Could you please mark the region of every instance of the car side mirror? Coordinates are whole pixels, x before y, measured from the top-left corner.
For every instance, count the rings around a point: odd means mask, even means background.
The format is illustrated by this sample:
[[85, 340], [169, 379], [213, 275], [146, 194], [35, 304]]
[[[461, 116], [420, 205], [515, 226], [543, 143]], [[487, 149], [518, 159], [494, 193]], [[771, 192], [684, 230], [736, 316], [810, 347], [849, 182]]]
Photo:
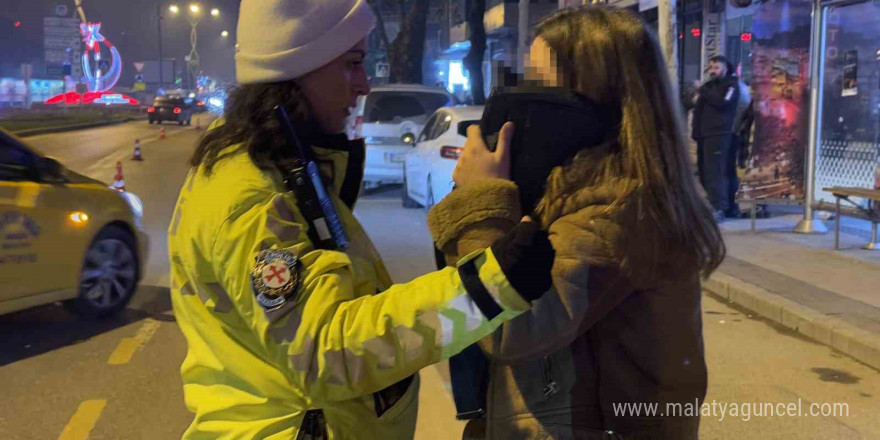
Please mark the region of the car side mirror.
[[49, 157], [41, 157], [38, 161], [37, 168], [40, 178], [44, 181], [55, 183], [62, 183], [67, 181], [63, 174], [64, 167], [62, 166], [60, 162], [53, 158]]

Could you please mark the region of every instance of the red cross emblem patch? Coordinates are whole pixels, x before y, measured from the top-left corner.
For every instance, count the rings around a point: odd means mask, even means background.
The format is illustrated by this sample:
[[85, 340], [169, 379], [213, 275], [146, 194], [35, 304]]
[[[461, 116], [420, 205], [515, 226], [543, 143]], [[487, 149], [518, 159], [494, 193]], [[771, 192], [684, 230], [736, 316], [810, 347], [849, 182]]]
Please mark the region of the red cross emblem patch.
[[300, 284], [299, 273], [300, 263], [297, 257], [289, 251], [279, 250], [264, 250], [257, 255], [255, 265], [251, 272], [251, 280], [258, 304], [267, 309], [274, 309], [292, 299]]

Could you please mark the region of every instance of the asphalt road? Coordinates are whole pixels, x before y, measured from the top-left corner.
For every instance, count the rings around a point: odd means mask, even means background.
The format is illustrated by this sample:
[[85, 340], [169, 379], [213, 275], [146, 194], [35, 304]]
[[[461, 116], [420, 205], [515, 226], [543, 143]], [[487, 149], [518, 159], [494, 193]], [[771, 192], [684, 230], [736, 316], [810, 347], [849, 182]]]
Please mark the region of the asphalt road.
[[[76, 170], [108, 182], [112, 180], [116, 160], [123, 163], [126, 188], [140, 195], [145, 207], [145, 223], [153, 241], [144, 281], [126, 312], [117, 319], [93, 322], [76, 320], [57, 305], [44, 306], [0, 317], [0, 388], [5, 392], [0, 404], [0, 439], [178, 439], [191, 420], [183, 401], [179, 370], [187, 347], [174, 319], [169, 302], [165, 234], [179, 187], [187, 172], [186, 161], [200, 133], [196, 129], [166, 126], [167, 140], [158, 140], [158, 128], [139, 122], [85, 131], [27, 138], [27, 142]], [[832, 350], [775, 327], [709, 297], [704, 297], [704, 321], [710, 385], [700, 431], [703, 439], [880, 439], [880, 376], [878, 372]], [[433, 262], [424, 209], [403, 210], [397, 187], [366, 193], [355, 211], [378, 247], [395, 280], [403, 283], [431, 269]], [[462, 423], [454, 421], [444, 366], [424, 369], [417, 439], [461, 439]], [[812, 403], [845, 404], [849, 415], [821, 416], [756, 415], [752, 405], [747, 418], [739, 408], [743, 404], [798, 405], [807, 414]], [[129, 161], [134, 139], [141, 139], [144, 162]], [[739, 406], [736, 415], [732, 414], [732, 404]]]

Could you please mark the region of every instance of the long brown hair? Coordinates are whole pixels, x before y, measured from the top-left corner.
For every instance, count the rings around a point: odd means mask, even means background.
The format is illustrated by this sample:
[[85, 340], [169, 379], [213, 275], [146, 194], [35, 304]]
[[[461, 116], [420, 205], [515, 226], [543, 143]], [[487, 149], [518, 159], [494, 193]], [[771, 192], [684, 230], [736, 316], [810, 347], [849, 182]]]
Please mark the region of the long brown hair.
[[598, 5], [591, 5], [559, 11], [539, 24], [536, 32], [555, 52], [556, 62], [569, 86], [591, 99], [620, 109], [621, 117], [619, 136], [613, 149], [601, 158], [591, 184], [630, 185], [646, 195], [646, 213], [660, 226], [656, 229], [664, 236], [662, 240], [695, 257], [704, 276], [708, 276], [724, 260], [725, 250], [722, 236], [708, 205], [699, 194], [689, 159], [682, 112], [673, 91], [656, 37], [640, 19], [629, 11]]
[[212, 128], [199, 141], [195, 151], [189, 162], [190, 166], [196, 168], [203, 164], [205, 173], [209, 174], [216, 163], [237, 151], [226, 151], [230, 146], [239, 145], [239, 149], [245, 149], [251, 159], [260, 169], [267, 170], [273, 169], [293, 158], [292, 151], [288, 145], [280, 124], [275, 117], [274, 108], [279, 105], [284, 106], [295, 125], [308, 126], [310, 112], [308, 102], [299, 85], [293, 80], [281, 82], [242, 85], [230, 91], [225, 108], [223, 125]]

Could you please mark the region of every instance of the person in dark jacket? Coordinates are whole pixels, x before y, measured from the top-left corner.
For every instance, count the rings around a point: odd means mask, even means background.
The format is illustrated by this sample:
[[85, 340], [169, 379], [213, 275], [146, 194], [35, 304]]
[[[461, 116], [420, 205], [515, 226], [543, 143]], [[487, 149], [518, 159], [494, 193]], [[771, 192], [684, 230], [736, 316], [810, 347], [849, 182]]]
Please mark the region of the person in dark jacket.
[[708, 70], [709, 80], [700, 87], [699, 95], [694, 112], [692, 137], [698, 143], [698, 171], [700, 180], [707, 193], [708, 199], [714, 210], [716, 219], [721, 220], [731, 209], [729, 195], [729, 168], [727, 163], [730, 159], [733, 139], [734, 120], [736, 116], [739, 99], [739, 80], [733, 73], [729, 62], [722, 56], [716, 56], [710, 59]]
[[[548, 232], [555, 252], [552, 289], [528, 312], [510, 321], [479, 343], [490, 360], [484, 424], [486, 439], [513, 440], [650, 439], [697, 440], [700, 414], [674, 408], [698, 408], [706, 393], [707, 373], [704, 357], [701, 316], [701, 276], [708, 276], [724, 259], [724, 244], [710, 207], [699, 194], [691, 172], [678, 98], [673, 91], [659, 45], [649, 27], [630, 11], [593, 5], [559, 11], [538, 25], [528, 58], [526, 79], [538, 81], [544, 86], [573, 90], [596, 103], [620, 110], [620, 122], [608, 124], [608, 139], [596, 145], [583, 145], [569, 162], [552, 169], [532, 216]], [[428, 212], [428, 225], [437, 244], [451, 262], [493, 240], [518, 223], [523, 213], [518, 192], [524, 189], [510, 180], [510, 149], [513, 132], [509, 122], [501, 130], [495, 152], [489, 152], [477, 124], [468, 128], [468, 139], [452, 177], [458, 187]], [[657, 405], [666, 416], [620, 410], [626, 404]], [[469, 183], [480, 176], [494, 178]], [[492, 192], [494, 197], [474, 197]]]

